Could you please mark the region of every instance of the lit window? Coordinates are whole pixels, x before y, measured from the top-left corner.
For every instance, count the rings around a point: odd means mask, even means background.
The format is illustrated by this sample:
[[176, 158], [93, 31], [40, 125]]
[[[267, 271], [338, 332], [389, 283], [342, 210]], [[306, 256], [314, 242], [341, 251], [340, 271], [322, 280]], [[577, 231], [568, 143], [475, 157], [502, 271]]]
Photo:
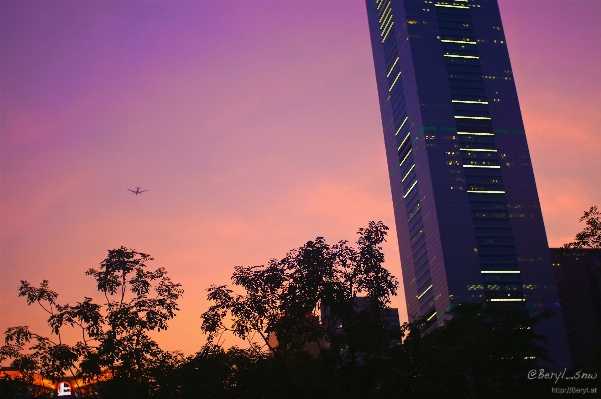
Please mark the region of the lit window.
[[479, 132], [458, 132], [459, 135], [473, 135], [490, 136], [494, 136], [494, 134], [493, 133]]
[[482, 152], [497, 152], [497, 150], [495, 149], [485, 149], [467, 148], [462, 148], [459, 150], [463, 151], [467, 151]]
[[421, 294], [417, 296], [417, 299], [419, 299], [427, 292], [432, 288], [432, 285], [430, 285], [430, 286], [426, 288], [426, 290], [421, 293]]
[[479, 59], [479, 57], [477, 56], [469, 56], [454, 54], [444, 54], [445, 57], [456, 58], [460, 58], [475, 59]]
[[453, 116], [457, 119], [468, 119], [485, 120], [491, 120], [491, 117], [487, 117], [471, 116]]
[[399, 166], [402, 166], [403, 164], [409, 156], [411, 154], [412, 150], [411, 148], [406, 155], [400, 163]]
[[481, 273], [486, 274], [518, 274], [521, 272], [519, 271], [511, 270], [509, 271], [481, 271]]
[[401, 75], [402, 72], [400, 70], [399, 72], [392, 84], [390, 88], [389, 89], [389, 93], [393, 89], [396, 83]]
[[416, 185], [417, 184], [417, 180], [416, 179], [409, 189], [404, 195], [403, 198], [406, 198]]
[[405, 118], [395, 134], [395, 135], [399, 135], [398, 134], [406, 122], [407, 122], [408, 118], [409, 117], [405, 117]]
[[526, 300], [522, 298], [508, 298], [500, 299], [502, 298], [497, 298], [495, 299], [490, 299], [490, 301], [497, 302], [509, 301], [516, 302], [522, 302]]
[[441, 40], [441, 42], [451, 43], [466, 44], [471, 44], [475, 45], [477, 43], [475, 42], [465, 41], [453, 40], [443, 39], [445, 40]]
[[389, 77], [393, 70], [399, 60], [399, 57], [396, 57], [396, 60], [394, 62], [387, 75], [387, 77]]
[[490, 165], [463, 165], [463, 167], [480, 168], [500, 168], [500, 166]]
[[474, 101], [470, 100], [452, 100], [453, 103], [457, 103], [474, 104], [488, 104], [488, 102], [484, 101], [480, 101], [478, 100]]
[[415, 164], [412, 165], [412, 166], [403, 178], [402, 181], [403, 182], [404, 182], [411, 172], [415, 167]]

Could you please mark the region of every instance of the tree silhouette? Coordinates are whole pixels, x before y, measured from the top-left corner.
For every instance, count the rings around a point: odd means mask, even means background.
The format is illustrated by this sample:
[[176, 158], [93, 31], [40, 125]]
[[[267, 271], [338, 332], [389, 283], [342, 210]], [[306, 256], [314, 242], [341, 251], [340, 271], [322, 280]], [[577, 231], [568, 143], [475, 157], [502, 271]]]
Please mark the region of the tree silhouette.
[[[367, 228], [358, 230], [357, 248], [350, 247], [345, 240], [329, 246], [321, 236], [290, 252], [281, 260], [272, 259], [266, 266], [236, 267], [232, 279], [234, 286], [239, 287], [243, 293], [237, 293], [226, 285], [212, 286], [208, 289], [208, 298], [213, 304], [202, 316], [202, 330], [208, 334], [208, 345], [218, 343], [223, 332], [228, 331], [253, 344], [257, 351], [265, 350], [272, 355], [284, 380], [288, 383], [289, 395], [302, 390], [290, 370], [291, 364], [306, 356], [307, 345], [311, 345], [314, 356], [337, 366], [344, 390], [349, 390], [358, 364], [370, 356], [378, 356], [388, 347], [391, 337], [381, 318], [382, 313], [387, 311], [391, 295], [396, 295], [397, 281], [383, 266], [384, 258], [380, 245], [385, 239], [388, 228], [381, 222], [370, 222]], [[361, 295], [366, 297], [367, 306], [358, 306], [357, 298]], [[231, 325], [226, 321], [231, 317]]]
[[402, 326], [403, 344], [393, 347], [386, 358], [378, 364], [376, 377], [379, 381], [382, 397], [430, 398], [439, 396], [443, 391], [448, 398], [505, 398], [513, 396], [525, 397], [523, 390], [527, 382], [527, 373], [543, 361], [548, 361], [548, 351], [538, 344], [548, 340], [545, 336], [534, 332], [533, 325], [552, 316], [552, 311], [548, 310], [531, 317], [525, 309], [512, 306], [499, 306], [484, 302], [472, 304], [459, 304], [448, 312], [449, 316], [439, 328], [424, 334], [425, 320], [419, 319]]
[[601, 211], [598, 210], [597, 206], [592, 206], [589, 210], [584, 212], [584, 215], [580, 218], [580, 222], [585, 222], [585, 226], [583, 230], [576, 234], [575, 241], [565, 244], [562, 248], [565, 255], [570, 254], [569, 250], [578, 249], [589, 250], [583, 254], [593, 257], [596, 261], [601, 262]]
[[[108, 251], [108, 257], [100, 263], [99, 271], [91, 267], [86, 273], [96, 279], [97, 289], [105, 299], [97, 304], [90, 296], [74, 305], [57, 303], [58, 294], [49, 288], [49, 282], [45, 279], [37, 288], [22, 280], [18, 295], [25, 297], [28, 305], [37, 304], [48, 313], [48, 324], [51, 330], [51, 338], [31, 332], [27, 326], [10, 327], [5, 333], [5, 345], [0, 348], [0, 361], [12, 359], [11, 366], [17, 368], [27, 379], [35, 373], [55, 381], [64, 375], [80, 378], [85, 382], [111, 380], [104, 384], [103, 397], [112, 397], [111, 391], [120, 390], [122, 396], [129, 386], [138, 384], [142, 391], [152, 390], [157, 377], [152, 372], [168, 364], [177, 365], [182, 359], [181, 354], [164, 352], [147, 333], [167, 329], [167, 322], [174, 317], [177, 310], [177, 301], [183, 293], [181, 285], [172, 282], [163, 267], [152, 271], [147, 269], [146, 263], [153, 260], [150, 255], [122, 247]], [[80, 330], [81, 339], [73, 344], [64, 343], [62, 331], [66, 326]], [[76, 387], [83, 393], [81, 387]]]

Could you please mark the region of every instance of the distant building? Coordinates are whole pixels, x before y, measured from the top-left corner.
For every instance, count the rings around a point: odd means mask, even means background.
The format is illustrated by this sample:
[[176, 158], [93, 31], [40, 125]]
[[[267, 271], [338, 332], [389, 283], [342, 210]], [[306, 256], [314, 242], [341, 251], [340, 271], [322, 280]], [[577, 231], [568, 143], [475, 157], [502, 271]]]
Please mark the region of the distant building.
[[[340, 320], [331, 316], [328, 307], [320, 308], [319, 314], [309, 314], [305, 316], [304, 323], [308, 326], [313, 326], [322, 325], [335, 334], [344, 334], [344, 326]], [[391, 331], [400, 332], [400, 322], [399, 313], [397, 308], [387, 308], [381, 312], [381, 320], [385, 328]], [[330, 349], [330, 343], [324, 336], [316, 341], [306, 341], [304, 344], [304, 350], [308, 352], [312, 357], [317, 358], [323, 349]], [[360, 312], [368, 307], [370, 303], [368, 297], [356, 297], [354, 301], [355, 311]], [[268, 343], [271, 349], [277, 348], [280, 344], [276, 334], [272, 332], [268, 336]], [[389, 341], [390, 346], [400, 343], [400, 339], [394, 338]], [[357, 361], [362, 362], [364, 357], [360, 354], [357, 354]], [[341, 355], [346, 356], [347, 350], [343, 349]], [[393, 336], [397, 334], [392, 333]]]
[[562, 249], [550, 248], [551, 253], [564, 320], [570, 353], [574, 366], [580, 366], [587, 370], [600, 370], [601, 352], [601, 259], [594, 257], [595, 252], [591, 250], [570, 250], [566, 253]]
[[[382, 310], [380, 314], [381, 321], [386, 329], [400, 332], [400, 320], [398, 308], [387, 308]], [[329, 330], [334, 331], [343, 331], [343, 326], [340, 320], [331, 317], [328, 307], [326, 307], [321, 309], [320, 319], [322, 323], [327, 325]], [[368, 308], [370, 304], [370, 301], [368, 297], [355, 297], [354, 301], [355, 311], [360, 312]], [[400, 342], [398, 339], [393, 339], [390, 344], [395, 344]]]
[[366, 0], [375, 71], [401, 259], [405, 294], [409, 317], [426, 317], [432, 329], [442, 321], [446, 312], [458, 303], [483, 301], [526, 307], [532, 315], [545, 308], [552, 308], [557, 316], [539, 323], [537, 329], [549, 337], [549, 348], [557, 369], [569, 366], [570, 360], [540, 205], [500, 13], [496, 0]]
[[[328, 342], [324, 338], [320, 338], [316, 341], [306, 341], [304, 344], [304, 350], [308, 352], [312, 357], [318, 357], [323, 349], [329, 348]], [[314, 314], [309, 314], [305, 316], [303, 321], [306, 326], [320, 326], [320, 321], [318, 316]], [[277, 337], [277, 334], [273, 332], [269, 333], [267, 342], [271, 350], [277, 348], [280, 344]]]

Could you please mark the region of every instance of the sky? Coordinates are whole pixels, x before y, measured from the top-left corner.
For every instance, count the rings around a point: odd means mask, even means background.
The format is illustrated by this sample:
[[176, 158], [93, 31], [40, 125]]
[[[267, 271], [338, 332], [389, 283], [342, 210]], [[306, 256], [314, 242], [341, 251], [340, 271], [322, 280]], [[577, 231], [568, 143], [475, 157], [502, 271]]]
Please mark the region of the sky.
[[[182, 283], [185, 292], [179, 312], [167, 331], [154, 336], [164, 349], [195, 353], [204, 343], [199, 315], [207, 309], [206, 288], [213, 284], [228, 284], [235, 265], [261, 265], [320, 235], [332, 244], [343, 239], [355, 242], [357, 229], [380, 219], [392, 229], [384, 246], [387, 268], [402, 282], [365, 5], [364, 0], [0, 1], [0, 329], [27, 324], [40, 334], [49, 334], [44, 313], [16, 296], [20, 279], [36, 285], [47, 278], [62, 303], [79, 301], [95, 292], [94, 280], [83, 272], [99, 265], [110, 249], [124, 246], [151, 254], [155, 259], [149, 266], [166, 268], [174, 281]], [[598, 136], [601, 123], [601, 2], [594, 0], [499, 0], [550, 247], [570, 241], [583, 226], [577, 220], [591, 205], [601, 205], [601, 141]], [[407, 319], [402, 283], [393, 305], [400, 308], [402, 322]], [[126, 190], [140, 186], [149, 192], [134, 196]]]

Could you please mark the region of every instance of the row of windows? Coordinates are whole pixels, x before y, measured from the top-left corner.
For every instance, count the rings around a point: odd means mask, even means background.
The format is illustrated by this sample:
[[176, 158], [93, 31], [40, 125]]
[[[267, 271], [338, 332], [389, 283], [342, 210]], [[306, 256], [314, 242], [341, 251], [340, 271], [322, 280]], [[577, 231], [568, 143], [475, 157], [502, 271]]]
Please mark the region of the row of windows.
[[466, 92], [462, 93], [456, 93], [453, 97], [453, 101], [470, 101], [483, 102], [488, 103], [488, 101], [485, 93], [483, 92]]
[[[465, 144], [460, 146], [460, 152], [463, 153], [479, 153], [477, 152], [484, 153], [492, 153], [496, 154], [498, 151], [493, 147], [495, 147], [494, 143], [487, 143], [485, 144], [476, 144], [478, 145], [470, 144]], [[479, 179], [476, 180], [480, 181], [484, 181], [485, 180]]]
[[510, 282], [519, 283], [520, 279], [520, 274], [518, 273], [512, 274], [514, 273], [509, 273], [505, 274], [482, 274], [482, 277], [483, 281], [488, 282]]
[[420, 277], [416, 276], [416, 285], [419, 286], [423, 286], [429, 284], [431, 284], [431, 278], [430, 273], [428, 267]]
[[393, 90], [390, 95], [390, 101], [393, 107], [397, 107], [403, 99], [402, 90]]
[[482, 76], [481, 68], [479, 63], [475, 64], [470, 64], [454, 62], [449, 62], [452, 60], [445, 60], [446, 62], [447, 73], [451, 74], [452, 73], [465, 73], [474, 74], [480, 77]]
[[445, 34], [441, 33], [440, 35], [436, 36], [441, 42], [446, 43], [458, 42], [473, 43], [477, 43], [475, 37], [471, 36], [469, 31], [462, 30], [461, 32], [454, 32]]
[[[433, 308], [434, 304], [434, 302], [433, 297], [432, 299], [423, 305], [420, 306], [420, 313], [427, 315], [425, 316], [428, 321], [431, 321], [432, 319], [436, 314], [435, 308]], [[432, 314], [429, 317], [428, 314]]]
[[407, 179], [413, 180], [416, 180], [415, 171], [415, 164], [412, 164], [412, 165], [409, 170], [403, 176], [402, 180], [403, 184]]
[[466, 22], [461, 21], [457, 21], [443, 20], [444, 21], [439, 21], [439, 29], [441, 33], [446, 32], [450, 30], [453, 31], [470, 29], [471, 31], [471, 24]]
[[460, 151], [482, 151], [486, 152], [488, 151], [493, 152], [497, 152], [497, 149], [494, 140], [489, 141], [487, 142], [483, 142], [475, 143], [472, 141], [467, 140], [463, 140], [463, 136], [460, 142]]
[[418, 212], [421, 208], [421, 204], [418, 202], [408, 214], [408, 222], [410, 222], [418, 213]]
[[511, 225], [509, 219], [489, 220], [473, 219], [473, 223], [475, 227], [510, 227]]
[[416, 270], [416, 274], [420, 274], [420, 273], [417, 269], [422, 263], [424, 259], [422, 257], [426, 252], [426, 250], [427, 246], [425, 240], [420, 240], [420, 241], [416, 243], [413, 247], [414, 263]]
[[[526, 288], [526, 285], [522, 285], [518, 283], [519, 284], [488, 284], [484, 285], [480, 284], [467, 285], [467, 288], [469, 291], [474, 290], [480, 290], [501, 291], [516, 291], [524, 289], [531, 289], [533, 288]], [[527, 286], [531, 287], [531, 285]]]
[[463, 100], [470, 99], [486, 99], [486, 94], [484, 86], [478, 87], [467, 87], [463, 85], [458, 85], [460, 84], [452, 85], [450, 81], [449, 83], [451, 95], [453, 99], [459, 99]]
[[478, 245], [483, 244], [514, 244], [514, 242], [513, 237], [508, 238], [500, 237], [476, 237], [476, 242]]
[[523, 291], [485, 291], [486, 300], [491, 301], [499, 301], [520, 303], [524, 303], [524, 296]]
[[481, 78], [479, 79], [461, 79], [449, 78], [448, 80], [452, 95], [456, 88], [462, 90], [469, 89], [471, 92], [479, 94], [485, 93], [484, 90], [484, 85]]
[[411, 218], [409, 218], [408, 229], [409, 227], [410, 235], [412, 235], [415, 231], [414, 226], [421, 227], [422, 224], [421, 219], [421, 211], [420, 213], [421, 206], [418, 201], [418, 203], [416, 209], [413, 213]]
[[496, 151], [475, 151], [472, 149], [469, 150], [461, 151], [462, 158], [465, 160], [498, 160], [498, 155]]
[[[469, 25], [471, 25], [471, 20], [470, 16], [469, 9], [466, 4], [458, 6], [451, 6], [436, 8], [437, 16], [439, 22], [452, 21], [460, 21]], [[459, 3], [453, 3], [456, 5]]]
[[457, 38], [468, 38], [473, 35], [471, 29], [468, 27], [457, 26], [449, 27], [451, 26], [439, 27], [439, 32], [440, 36], [444, 37]]
[[478, 72], [464, 71], [449, 71], [448, 74], [449, 79], [477, 79], [475, 80], [482, 78], [482, 77]]
[[509, 214], [506, 212], [493, 212], [487, 211], [489, 212], [476, 211], [472, 211], [472, 217], [475, 218], [508, 218]]
[[475, 227], [475, 233], [476, 237], [487, 237], [485, 238], [494, 237], [513, 237], [512, 230], [509, 228], [492, 228], [487, 226], [485, 227]]
[[[399, 126], [401, 122], [404, 119], [407, 114], [404, 99], [400, 99], [395, 107], [393, 107], [393, 117], [395, 121], [398, 121]], [[400, 87], [397, 89], [402, 92], [402, 88]]]
[[495, 144], [494, 134], [492, 133], [492, 129], [482, 129], [472, 128], [466, 127], [462, 132], [458, 133], [460, 137], [461, 143], [463, 146], [487, 144], [494, 146]]
[[515, 254], [500, 255], [500, 254], [491, 255], [485, 254], [479, 254], [479, 259], [481, 264], [491, 263], [502, 262], [516, 262], [517, 258]]
[[429, 269], [428, 256], [427, 251], [425, 252], [420, 254], [418, 258], [416, 259], [414, 268], [416, 277], [417, 276], [423, 276], [427, 273], [429, 276]]
[[422, 294], [418, 294], [418, 302], [420, 306], [420, 308], [422, 312], [426, 311], [429, 307], [433, 305], [434, 301], [433, 294], [434, 296], [434, 291], [429, 287], [433, 287], [431, 283], [426, 289], [427, 290], [422, 292]]
[[508, 245], [478, 245], [477, 247], [478, 253], [489, 254], [515, 254], [515, 247], [512, 243]]
[[458, 67], [465, 65], [468, 66], [480, 66], [480, 62], [479, 58], [473, 58], [451, 57], [445, 57], [445, 60], [447, 64], [451, 64]]
[[453, 104], [453, 108], [455, 115], [464, 115], [485, 117], [489, 116], [488, 107], [485, 107], [486, 104], [468, 104], [455, 102]]
[[497, 160], [482, 160], [468, 159], [463, 162], [464, 167], [468, 166], [479, 167], [499, 167], [499, 161]]
[[424, 231], [423, 227], [421, 227], [415, 235], [411, 237], [411, 243], [413, 244], [423, 235]]
[[[478, 56], [478, 52], [476, 46], [472, 45], [453, 42], [442, 42], [442, 47], [445, 54], [458, 54], [465, 55]], [[465, 42], [468, 43], [470, 42]]]
[[[399, 159], [400, 172], [404, 179], [404, 176], [411, 171], [411, 168], [415, 168], [412, 154], [408, 154], [410, 155], [406, 158], [404, 157]], [[409, 147], [409, 150], [411, 150], [411, 147]], [[406, 182], [409, 183], [411, 182]], [[407, 188], [409, 187], [404, 187]]]
[[430, 282], [426, 282], [419, 285], [417, 285], [417, 290], [418, 294], [426, 292], [426, 291], [431, 284], [432, 286], [432, 283]]
[[[473, 176], [475, 178], [480, 177], [488, 178], [492, 179], [501, 178], [501, 172], [499, 169], [485, 168], [466, 168], [465, 171], [465, 176], [469, 182]], [[486, 210], [499, 209], [507, 209], [507, 205], [500, 208], [493, 208], [494, 205], [486, 205], [485, 206], [483, 202], [481, 205], [472, 205], [472, 209]], [[485, 201], [490, 198], [481, 198], [475, 201], [471, 204], [482, 203], [479, 201]], [[495, 198], [492, 202], [501, 201], [505, 200], [500, 198]]]
[[496, 201], [472, 201], [470, 204], [472, 209], [489, 210], [507, 210], [508, 206], [506, 202], [502, 201], [498, 201], [494, 200]]
[[[426, 243], [426, 240], [424, 235], [421, 235], [419, 239], [414, 243], [413, 244], [412, 248], [419, 248]], [[422, 265], [418, 264], [414, 264], [414, 268], [418, 268]]]
[[[513, 284], [510, 283], [494, 284], [485, 283], [484, 286], [486, 291], [505, 291], [505, 293], [510, 294], [509, 296], [518, 296], [523, 295], [523, 287], [521, 283]], [[510, 291], [520, 291], [518, 292], [512, 292]], [[501, 293], [496, 293], [499, 294]]]
[[482, 185], [484, 184], [476, 185], [468, 184], [467, 188], [468, 192], [472, 193], [473, 192], [477, 193], [479, 192], [491, 194], [503, 194], [504, 192], [504, 188], [502, 184], [490, 185]]

